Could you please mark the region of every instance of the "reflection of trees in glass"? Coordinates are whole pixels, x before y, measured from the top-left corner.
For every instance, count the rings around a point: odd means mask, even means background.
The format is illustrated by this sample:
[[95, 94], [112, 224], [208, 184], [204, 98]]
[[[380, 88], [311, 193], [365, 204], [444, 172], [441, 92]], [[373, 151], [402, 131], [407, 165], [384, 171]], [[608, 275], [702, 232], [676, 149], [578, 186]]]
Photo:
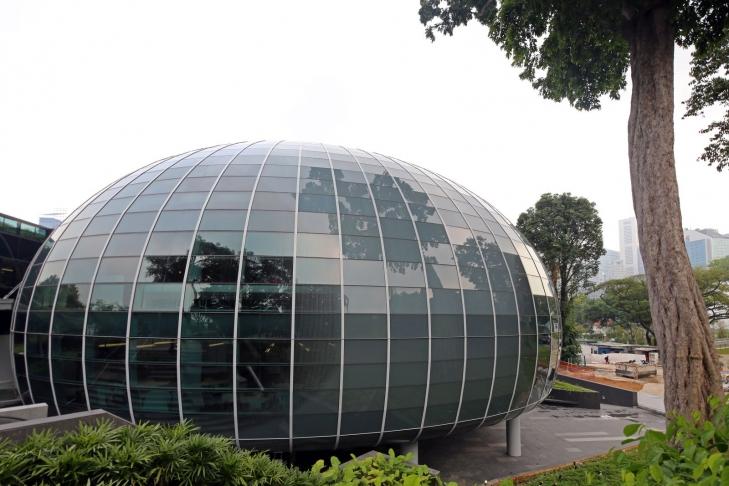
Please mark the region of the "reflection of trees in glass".
[[469, 281], [474, 289], [484, 290], [488, 290], [489, 286], [488, 277], [478, 248], [475, 239], [471, 237], [466, 240], [466, 245], [462, 246], [454, 246], [457, 260], [459, 264], [459, 268], [461, 277]]
[[151, 282], [182, 282], [183, 280], [187, 260], [186, 256], [149, 256], [145, 258], [145, 264], [143, 269], [144, 275], [143, 280]]
[[293, 271], [293, 257], [278, 257], [256, 256], [251, 252], [246, 252], [245, 259], [245, 266], [244, 281], [248, 283], [291, 284]]
[[196, 236], [195, 247], [195, 254], [214, 255], [234, 255], [235, 251], [234, 250], [214, 242], [206, 240], [199, 234]]
[[187, 282], [223, 283], [232, 282], [236, 282], [238, 273], [239, 259], [234, 257], [224, 256], [196, 256], [188, 272]]
[[65, 284], [60, 286], [56, 307], [60, 309], [81, 309], [85, 308], [85, 304], [86, 298], [82, 298], [80, 290], [76, 284]]

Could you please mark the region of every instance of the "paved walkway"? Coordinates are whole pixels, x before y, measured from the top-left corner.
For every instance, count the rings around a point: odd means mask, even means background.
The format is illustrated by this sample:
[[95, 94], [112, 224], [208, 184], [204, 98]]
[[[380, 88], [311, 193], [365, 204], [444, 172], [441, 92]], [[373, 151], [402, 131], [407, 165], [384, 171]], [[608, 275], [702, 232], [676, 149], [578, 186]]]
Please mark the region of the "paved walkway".
[[622, 432], [624, 425], [635, 422], [643, 423], [652, 428], [664, 429], [664, 417], [639, 408], [626, 408], [602, 404], [602, 410], [591, 410], [575, 408], [565, 408], [542, 405], [522, 418], [522, 457], [516, 458], [506, 456], [505, 423], [446, 438], [420, 442], [419, 461], [441, 471], [443, 479], [456, 481], [462, 486], [482, 485], [484, 481], [543, 468], [572, 461], [620, 447], [624, 438]]

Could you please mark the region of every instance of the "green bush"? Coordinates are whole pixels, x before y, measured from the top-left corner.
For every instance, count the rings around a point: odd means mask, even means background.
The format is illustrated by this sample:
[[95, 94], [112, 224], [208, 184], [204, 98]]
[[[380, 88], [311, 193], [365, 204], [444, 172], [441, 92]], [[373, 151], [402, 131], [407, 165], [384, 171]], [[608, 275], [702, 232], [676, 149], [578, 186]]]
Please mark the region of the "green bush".
[[0, 442], [0, 485], [107, 485], [111, 486], [134, 485], [184, 485], [317, 486], [323, 484], [317, 473], [300, 471], [270, 458], [263, 453], [238, 450], [228, 438], [198, 433], [196, 428], [188, 421], [172, 426], [142, 423], [134, 427], [115, 427], [108, 421], [93, 425], [81, 424], [76, 431], [58, 435], [48, 431], [35, 433], [18, 445], [7, 441]]
[[[413, 455], [396, 455], [391, 448], [387, 455], [379, 453], [359, 460], [352, 455], [352, 460], [342, 465], [336, 457], [331, 458], [329, 468], [325, 467], [325, 461], [319, 460], [312, 468], [312, 473], [320, 475], [325, 484], [340, 486], [363, 486], [367, 485], [384, 486], [429, 486], [444, 485], [438, 477], [431, 474], [428, 467], [423, 465], [414, 465], [409, 462]], [[448, 483], [448, 486], [457, 486], [456, 483]]]
[[639, 453], [640, 461], [636, 461], [634, 456], [623, 453], [618, 454], [618, 461], [623, 466], [622, 473], [623, 484], [627, 486], [655, 485], [659, 484], [708, 486], [729, 484], [729, 398], [720, 399], [712, 398], [710, 402], [711, 410], [711, 419], [703, 420], [698, 412], [690, 419], [680, 416], [670, 419], [665, 433], [647, 428], [640, 424], [632, 424], [625, 427], [624, 434], [629, 437], [624, 443], [639, 441]]
[[7, 440], [0, 441], [0, 486], [31, 485], [97, 485], [120, 486], [128, 485], [197, 486], [332, 486], [439, 486], [443, 484], [440, 479], [431, 475], [427, 467], [409, 464], [410, 456], [396, 456], [393, 451], [358, 460], [354, 459], [341, 467], [337, 458], [332, 458], [328, 468], [321, 459], [307, 472], [272, 459], [264, 453], [238, 450], [231, 440], [225, 437], [202, 434], [189, 421], [171, 426], [141, 423], [135, 427], [116, 427], [106, 420], [93, 425], [80, 424], [76, 431], [58, 434], [48, 431], [34, 433], [21, 443], [15, 444]]

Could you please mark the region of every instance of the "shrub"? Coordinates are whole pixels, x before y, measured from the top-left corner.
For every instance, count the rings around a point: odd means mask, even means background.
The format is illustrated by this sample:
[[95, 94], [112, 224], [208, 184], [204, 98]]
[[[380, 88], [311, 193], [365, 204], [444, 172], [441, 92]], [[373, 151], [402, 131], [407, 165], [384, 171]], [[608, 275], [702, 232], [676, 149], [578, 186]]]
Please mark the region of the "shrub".
[[705, 486], [729, 484], [729, 398], [720, 399], [714, 398], [710, 399], [711, 419], [703, 420], [697, 411], [690, 419], [680, 416], [672, 418], [669, 422], [665, 433], [649, 429], [640, 424], [631, 424], [625, 427], [624, 434], [629, 437], [624, 443], [639, 441], [639, 453], [640, 461], [636, 461], [634, 456], [619, 452], [618, 460], [623, 467], [622, 474], [623, 483], [627, 486], [664, 484], [679, 485], [698, 485]]
[[127, 485], [182, 485], [318, 486], [322, 484], [319, 474], [312, 472], [304, 472], [269, 458], [267, 454], [238, 450], [228, 438], [199, 433], [191, 423], [185, 422], [172, 426], [142, 423], [135, 427], [114, 427], [110, 422], [102, 421], [94, 425], [82, 424], [74, 431], [59, 435], [47, 431], [34, 433], [20, 444], [13, 444], [6, 440], [0, 443], [0, 484], [4, 486], [33, 484], [96, 485], [122, 486]]
[[[360, 459], [352, 455], [352, 460], [342, 465], [336, 457], [332, 457], [328, 469], [323, 460], [317, 461], [310, 472], [320, 475], [325, 484], [339, 486], [363, 486], [367, 485], [384, 486], [429, 486], [444, 485], [440, 478], [431, 474], [427, 466], [410, 464], [411, 454], [397, 456], [391, 448], [387, 455], [379, 453]], [[448, 486], [457, 486], [456, 483], [448, 483]]]

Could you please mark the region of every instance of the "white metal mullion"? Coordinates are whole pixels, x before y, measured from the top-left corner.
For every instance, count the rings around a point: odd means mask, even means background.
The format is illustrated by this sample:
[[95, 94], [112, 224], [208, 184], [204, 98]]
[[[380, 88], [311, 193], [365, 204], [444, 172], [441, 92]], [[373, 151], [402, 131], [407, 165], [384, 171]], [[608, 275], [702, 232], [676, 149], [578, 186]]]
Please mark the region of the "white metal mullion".
[[[453, 199], [449, 196], [447, 192], [443, 191], [447, 197], [454, 205], [465, 222], [474, 240], [475, 247], [478, 251], [481, 257], [487, 279], [492, 308], [494, 333], [494, 360], [493, 373], [495, 376], [496, 362], [496, 326], [494, 309], [493, 294], [490, 281], [490, 278], [484, 257], [473, 229], [465, 216]], [[452, 428], [447, 435], [450, 435], [456, 428], [461, 411], [466, 378], [467, 346], [468, 335], [467, 334], [467, 324], [465, 300], [465, 290], [461, 287], [464, 317], [464, 360], [463, 379], [457, 416]], [[433, 173], [434, 177], [430, 178], [442, 191], [444, 186], [440, 182], [444, 182], [439, 175]], [[491, 388], [487, 402], [486, 410], [487, 412], [493, 390], [494, 377], [492, 375]], [[458, 267], [458, 261], [454, 253], [454, 257]], [[459, 270], [459, 283], [462, 276]]]
[[447, 434], [448, 435], [454, 430], [458, 422], [462, 405], [467, 367], [467, 347], [468, 339], [466, 319], [466, 312], [464, 290], [461, 281], [461, 275], [460, 268], [454, 248], [447, 231], [446, 225], [435, 203], [431, 200], [429, 192], [422, 185], [413, 175], [400, 161], [396, 161], [400, 166], [404, 170], [412, 177], [431, 201], [445, 231], [448, 239], [448, 244], [451, 250], [455, 264], [456, 270], [458, 274], [459, 289], [462, 307], [463, 333], [463, 351], [464, 355], [463, 359], [462, 380], [459, 396], [459, 402], [454, 422], [452, 427]]
[[[495, 243], [501, 254], [508, 274], [514, 296], [514, 301], [517, 318], [518, 346], [517, 365], [512, 394], [507, 410], [505, 413], [506, 415], [510, 412], [517, 387], [519, 372], [521, 361], [521, 318], [519, 310], [517, 296], [513, 278], [508, 264], [504, 256], [504, 252], [501, 248], [495, 235], [491, 229], [491, 225], [483, 217], [479, 215], [477, 210], [478, 216], [490, 231], [494, 237]], [[457, 185], [460, 189], [473, 197], [476, 197], [469, 190], [449, 180], [453, 186]], [[482, 202], [483, 209], [486, 209], [484, 204]]]
[[[534, 310], [535, 324], [536, 344], [537, 346], [536, 351], [534, 372], [532, 382], [530, 389], [530, 397], [534, 386], [537, 371], [539, 348], [539, 337], [536, 306], [533, 291], [531, 298]], [[495, 213], [508, 223], [508, 221], [502, 213], [501, 213], [488, 203], [485, 203], [489, 206], [489, 210]], [[519, 367], [521, 364], [521, 341], [519, 344]], [[521, 323], [520, 321], [519, 331], [520, 341], [521, 339]], [[529, 398], [527, 398], [527, 402], [523, 408], [526, 408], [529, 404]], [[527, 284], [531, 292], [531, 284], [529, 284], [527, 277]], [[520, 236], [516, 234], [523, 245], [524, 243]], [[517, 252], [520, 260], [523, 257]], [[478, 200], [475, 195], [471, 194], [474, 198]], [[512, 405], [513, 403], [514, 394], [512, 397]], [[511, 238], [507, 232], [507, 237]], [[517, 311], [518, 309], [518, 299], [517, 301]], [[517, 383], [518, 381], [518, 371], [517, 373]], [[534, 262], [536, 266], [536, 262]]]
[[[494, 332], [494, 351], [492, 377], [489, 395], [484, 412], [484, 416], [479, 425], [479, 427], [483, 425], [487, 416], [492, 398], [495, 379], [498, 346], [495, 306], [493, 295], [493, 288], [491, 284], [489, 271], [483, 251], [478, 243], [478, 239], [475, 234], [472, 227], [463, 213], [446, 191], [446, 195], [454, 204], [454, 205], [464, 219], [475, 240], [475, 245], [481, 257], [487, 278], [492, 309], [492, 320]], [[439, 188], [443, 189], [443, 185], [437, 180], [440, 178], [442, 182], [449, 183], [451, 189], [456, 190], [454, 186], [441, 176], [434, 179]], [[466, 199], [466, 203], [475, 211], [475, 209]]]
[[[428, 336], [428, 356], [426, 385], [423, 410], [420, 427], [415, 437], [411, 442], [416, 442], [423, 432], [426, 416], [429, 397], [432, 357], [432, 336], [431, 313], [429, 290], [430, 290], [421, 240], [419, 234], [415, 218], [405, 197], [399, 184], [391, 174], [389, 170], [382, 164], [384, 169], [392, 179], [401, 196], [405, 206], [411, 219], [416, 239], [418, 245], [424, 279], [427, 314]], [[381, 156], [393, 162], [388, 156]], [[383, 246], [383, 255], [386, 249]]]
[[[88, 389], [86, 363], [85, 361], [86, 353], [86, 340], [87, 324], [91, 302], [91, 298], [100, 266], [101, 261], [111, 239], [121, 220], [128, 211], [132, 204], [140, 197], [144, 190], [162, 174], [162, 170], [159, 175], [146, 183], [145, 185], [120, 214], [113, 226], [109, 231], [108, 237], [101, 250], [93, 273], [90, 282], [89, 290], [84, 313], [84, 318], [82, 326], [82, 348], [81, 352], [82, 374], [83, 384], [87, 410], [91, 409]], [[160, 160], [143, 171], [138, 171], [140, 175], [144, 174], [153, 168], [173, 158], [173, 157]], [[127, 187], [123, 185], [122, 189]]]
[[378, 226], [378, 230], [381, 246], [383, 264], [386, 314], [387, 330], [387, 350], [384, 400], [381, 427], [380, 433], [375, 448], [379, 445], [383, 438], [385, 429], [389, 394], [389, 386], [391, 362], [391, 334], [390, 311], [389, 301], [390, 297], [389, 292], [389, 282], [387, 268], [387, 261], [385, 253], [384, 240], [380, 218], [373, 192], [367, 178], [366, 174], [357, 157], [350, 151], [346, 147], [341, 147], [351, 155], [357, 164], [364, 178], [373, 206], [375, 213], [375, 218]]
[[[31, 271], [32, 267], [36, 262], [38, 256], [45, 245], [45, 240], [44, 240], [28, 266], [26, 271], [21, 281], [21, 284], [18, 293], [17, 302], [15, 302], [12, 316], [10, 338], [9, 349], [10, 347], [11, 369], [15, 385], [22, 403], [25, 405], [25, 401], [20, 390], [15, 363], [15, 341], [14, 336], [17, 332], [16, 327], [18, 309], [21, 304], [21, 300], [25, 286], [27, 282], [28, 273]], [[25, 374], [27, 380], [29, 375], [27, 367], [27, 350], [24, 343], [24, 361], [26, 364]], [[30, 300], [26, 310], [26, 318], [30, 308]], [[25, 332], [24, 330], [24, 342], [25, 340]], [[30, 293], [32, 296], [32, 289]]]
[[[231, 164], [235, 158], [253, 143], [252, 142], [230, 157], [229, 161], [225, 164], [212, 185], [201, 208], [192, 234], [190, 246], [188, 250], [182, 282], [182, 290], [178, 314], [178, 325], [176, 341], [176, 366], [177, 390], [179, 418], [180, 422], [184, 419], [182, 400], [181, 371], [181, 340], [184, 304], [187, 288], [187, 280], [191, 263], [193, 248], [200, 224], [210, 199], [214, 191], [225, 171]], [[237, 144], [230, 144], [220, 148], [203, 159], [203, 161], [218, 151], [235, 145]]]
[[259, 168], [251, 193], [245, 219], [239, 257], [238, 273], [236, 283], [236, 292], [234, 314], [233, 339], [233, 347], [232, 371], [233, 377], [233, 401], [234, 435], [236, 446], [240, 447], [240, 442], [238, 426], [238, 408], [237, 383], [238, 379], [237, 372], [238, 340], [238, 325], [239, 321], [241, 284], [242, 275], [245, 258], [245, 244], [253, 201], [258, 184], [265, 164], [270, 154], [279, 142], [272, 145], [264, 157]]
[[[130, 373], [129, 358], [131, 349], [130, 346], [130, 338], [132, 314], [134, 309], [134, 302], [138, 281], [138, 275], [144, 260], [144, 256], [155, 227], [164, 208], [176, 190], [191, 172], [203, 161], [222, 147], [217, 148], [194, 164], [178, 179], [176, 184], [170, 190], [157, 212], [154, 219], [151, 224], [144, 243], [141, 249], [130, 294], [130, 300], [125, 337], [125, 343], [126, 347], [125, 354], [125, 366], [126, 384], [130, 419], [133, 424], [136, 424], [132, 403], [130, 377]], [[187, 155], [175, 163], [177, 163], [191, 156]], [[203, 149], [197, 152], [210, 149]]]
[[299, 145], [299, 152], [297, 170], [297, 179], [294, 222], [292, 265], [291, 302], [291, 321], [290, 338], [289, 389], [289, 451], [293, 453], [293, 408], [294, 386], [295, 356], [295, 330], [296, 302], [297, 286], [296, 282], [298, 227], [298, 222], [300, 191], [301, 168], [302, 162], [303, 145]]
[[337, 425], [337, 429], [334, 449], [338, 448], [340, 440], [341, 429], [343, 394], [344, 368], [344, 330], [344, 289], [343, 266], [342, 235], [342, 223], [339, 205], [339, 201], [336, 176], [330, 154], [325, 145], [321, 144], [327, 156], [332, 174], [333, 187], [335, 202], [335, 207], [338, 225], [339, 253], [340, 285], [339, 284], [340, 296], [340, 362], [339, 385]]
[[[30, 380], [30, 373], [28, 365], [27, 341], [29, 317], [33, 299], [38, 281], [47, 261], [56, 243], [61, 240], [56, 240], [51, 245], [46, 256], [39, 269], [34, 282], [29, 299], [28, 308], [26, 313], [24, 337], [24, 362], [26, 370], [26, 378], [28, 385], [29, 393], [32, 403], [36, 403], [34, 397]], [[114, 184], [123, 179], [123, 177], [116, 180], [86, 200], [77, 210], [64, 220], [64, 224], [68, 220], [70, 225], [71, 216], [75, 217], [89, 205], [101, 194], [113, 187]], [[50, 235], [47, 240], [41, 245], [34, 258], [37, 259], [38, 255], [41, 253], [46, 242], [50, 240]], [[48, 348], [50, 353], [51, 342], [49, 337]], [[53, 380], [52, 379], [49, 368], [49, 380]], [[70, 252], [66, 259], [68, 260], [71, 256]], [[61, 278], [59, 278], [59, 286]]]

